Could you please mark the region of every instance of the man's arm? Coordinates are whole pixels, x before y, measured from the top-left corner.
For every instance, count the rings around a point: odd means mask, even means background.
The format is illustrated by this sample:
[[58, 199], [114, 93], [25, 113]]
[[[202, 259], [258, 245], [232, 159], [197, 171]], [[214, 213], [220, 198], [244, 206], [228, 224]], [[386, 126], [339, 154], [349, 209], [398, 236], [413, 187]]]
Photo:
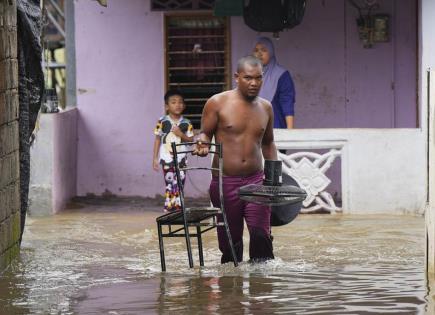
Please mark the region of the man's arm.
[[262, 151], [264, 159], [271, 160], [278, 160], [277, 151], [274, 141], [273, 128], [273, 113], [272, 106], [268, 103], [266, 109], [269, 115], [269, 119], [262, 141]]
[[201, 143], [204, 142], [210, 142], [217, 128], [218, 122], [218, 104], [214, 97], [211, 97], [206, 103], [203, 109], [201, 121], [201, 131], [197, 138], [197, 144], [194, 153], [198, 155], [203, 156], [207, 155], [209, 151], [209, 146]]

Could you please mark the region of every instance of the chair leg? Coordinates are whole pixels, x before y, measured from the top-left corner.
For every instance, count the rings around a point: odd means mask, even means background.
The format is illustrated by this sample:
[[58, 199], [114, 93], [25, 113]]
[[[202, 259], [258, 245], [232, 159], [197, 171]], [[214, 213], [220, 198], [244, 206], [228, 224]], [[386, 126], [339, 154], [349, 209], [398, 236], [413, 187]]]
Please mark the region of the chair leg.
[[158, 230], [159, 246], [160, 252], [161, 268], [164, 273], [166, 270], [165, 258], [163, 240], [162, 231], [162, 227], [160, 223], [158, 223], [157, 226], [158, 226]]
[[225, 213], [222, 213], [225, 229], [227, 235], [228, 243], [229, 243], [233, 259], [234, 265], [236, 267], [238, 266], [238, 262], [237, 257], [232, 239], [227, 220]]
[[200, 266], [204, 266], [203, 250], [202, 241], [201, 229], [198, 225], [197, 227], [197, 231], [198, 247], [199, 254]]
[[188, 254], [189, 266], [191, 268], [193, 268], [193, 261], [191, 243], [190, 236], [187, 221], [186, 215], [187, 214], [183, 213], [184, 219], [184, 225], [185, 233], [184, 233], [186, 241], [186, 245]]

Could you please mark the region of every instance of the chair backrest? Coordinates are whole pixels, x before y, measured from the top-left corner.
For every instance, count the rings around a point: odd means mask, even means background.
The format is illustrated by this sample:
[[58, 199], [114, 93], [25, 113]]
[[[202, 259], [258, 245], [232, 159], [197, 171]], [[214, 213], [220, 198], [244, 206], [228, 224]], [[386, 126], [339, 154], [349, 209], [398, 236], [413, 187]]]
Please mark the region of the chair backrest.
[[[189, 155], [194, 155], [194, 146], [197, 142], [186, 142], [178, 143], [172, 142], [171, 145], [172, 152], [174, 156], [174, 165], [179, 163], [178, 159], [181, 154], [188, 156]], [[188, 170], [200, 170], [221, 171], [220, 167], [222, 163], [222, 144], [218, 143], [207, 143], [203, 142], [203, 144], [211, 146], [208, 154], [217, 155], [219, 160], [219, 168], [213, 168], [212, 166], [208, 167], [187, 167], [183, 169]]]
[[223, 154], [222, 156], [223, 150], [222, 144], [218, 143], [207, 143], [203, 142], [203, 144], [210, 146], [209, 154], [212, 154], [218, 158], [218, 167], [213, 167], [212, 163], [208, 166], [192, 166], [180, 167], [178, 159], [180, 154], [184, 154], [188, 157], [194, 155], [194, 146], [197, 142], [186, 142], [178, 143], [172, 142], [171, 145], [174, 161], [175, 171], [177, 179], [177, 184], [179, 188], [180, 192], [180, 201], [183, 212], [184, 210], [184, 189], [180, 173], [182, 169], [186, 173], [189, 171], [206, 170], [211, 172], [215, 170], [218, 174], [219, 192], [221, 207], [222, 211], [223, 209]]

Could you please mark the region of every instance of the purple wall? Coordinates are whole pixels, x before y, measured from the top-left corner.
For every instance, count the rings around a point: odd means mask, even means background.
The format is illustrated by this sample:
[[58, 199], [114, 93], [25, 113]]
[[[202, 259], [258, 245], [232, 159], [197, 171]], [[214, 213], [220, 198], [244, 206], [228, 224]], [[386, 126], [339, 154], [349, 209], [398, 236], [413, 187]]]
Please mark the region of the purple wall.
[[[391, 15], [391, 41], [387, 43], [377, 43], [370, 49], [364, 49], [358, 38], [356, 23], [357, 11], [346, 1], [328, 0], [308, 1], [304, 20], [298, 27], [280, 34], [280, 38], [275, 44], [278, 61], [291, 72], [295, 82], [297, 97], [295, 124], [296, 128], [395, 128], [416, 128], [417, 80], [417, 54], [416, 47], [417, 25], [416, 0], [382, 0], [380, 9], [375, 13], [386, 13]], [[257, 33], [249, 29], [240, 18], [232, 18], [232, 26], [233, 66], [241, 55], [248, 53], [255, 40]]]
[[[163, 113], [164, 69], [163, 13], [149, 11], [149, 0], [110, 1], [108, 8], [103, 8], [93, 1], [75, 0], [78, 107], [79, 111], [78, 130], [77, 195], [84, 195], [88, 193], [100, 194], [107, 190], [114, 194], [150, 196], [162, 193], [163, 185], [162, 174], [152, 171], [151, 164], [153, 137], [152, 130], [157, 118]], [[308, 2], [305, 18], [301, 25], [292, 30], [281, 33], [281, 38], [276, 44], [277, 56], [280, 63], [291, 71], [297, 88], [296, 128], [331, 128], [354, 127], [388, 128], [393, 127], [416, 127], [416, 15], [415, 0], [383, 0], [379, 13], [388, 13], [392, 15], [391, 32], [394, 38], [388, 43], [377, 44], [371, 49], [364, 49], [359, 41], [355, 23], [357, 12], [343, 0], [313, 0]], [[238, 58], [250, 52], [257, 33], [245, 26], [241, 17], [233, 17], [231, 21], [232, 39], [232, 62], [234, 66]], [[207, 178], [202, 178], [188, 184], [190, 195], [196, 196], [207, 193]]]
[[161, 192], [163, 187], [161, 175], [152, 171], [150, 160], [152, 156], [152, 131], [155, 120], [163, 113], [162, 96], [164, 91], [163, 60], [163, 23], [162, 14], [149, 12], [149, 1], [137, 0], [111, 1], [107, 9], [100, 6], [95, 1], [76, 1], [76, 43], [78, 103], [79, 112], [78, 131], [78, 171], [77, 192], [79, 196], [88, 193], [100, 194], [106, 190], [119, 195], [153, 195]]

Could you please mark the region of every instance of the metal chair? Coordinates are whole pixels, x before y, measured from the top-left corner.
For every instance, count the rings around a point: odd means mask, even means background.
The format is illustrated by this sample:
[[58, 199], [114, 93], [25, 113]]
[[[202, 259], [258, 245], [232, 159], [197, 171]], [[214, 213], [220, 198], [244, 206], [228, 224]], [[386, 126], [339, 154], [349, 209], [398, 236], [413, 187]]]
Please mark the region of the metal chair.
[[[186, 241], [187, 252], [188, 254], [189, 267], [193, 269], [193, 262], [191, 241], [191, 237], [197, 237], [200, 266], [204, 266], [204, 261], [202, 239], [202, 234], [222, 225], [225, 229], [234, 262], [234, 266], [238, 266], [236, 255], [224, 209], [223, 190], [223, 180], [222, 182], [223, 170], [222, 144], [214, 143], [204, 143], [210, 145], [210, 153], [218, 156], [219, 163], [218, 168], [197, 166], [187, 167], [180, 167], [178, 160], [178, 154], [192, 155], [193, 151], [192, 146], [195, 142], [176, 143], [172, 142], [171, 145], [174, 160], [177, 182], [180, 192], [180, 198], [181, 210], [167, 213], [156, 218], [158, 233], [161, 264], [162, 271], [166, 271], [166, 266], [163, 239], [166, 237], [184, 237]], [[219, 208], [209, 206], [199, 207], [187, 207], [185, 203], [184, 190], [180, 174], [181, 171], [185, 171], [186, 175], [189, 172], [198, 170], [217, 171], [219, 178], [219, 192], [221, 207]], [[197, 228], [195, 232], [191, 233], [189, 227]], [[222, 216], [222, 221], [218, 223], [218, 216]], [[167, 231], [163, 233], [163, 227], [167, 227]]]

